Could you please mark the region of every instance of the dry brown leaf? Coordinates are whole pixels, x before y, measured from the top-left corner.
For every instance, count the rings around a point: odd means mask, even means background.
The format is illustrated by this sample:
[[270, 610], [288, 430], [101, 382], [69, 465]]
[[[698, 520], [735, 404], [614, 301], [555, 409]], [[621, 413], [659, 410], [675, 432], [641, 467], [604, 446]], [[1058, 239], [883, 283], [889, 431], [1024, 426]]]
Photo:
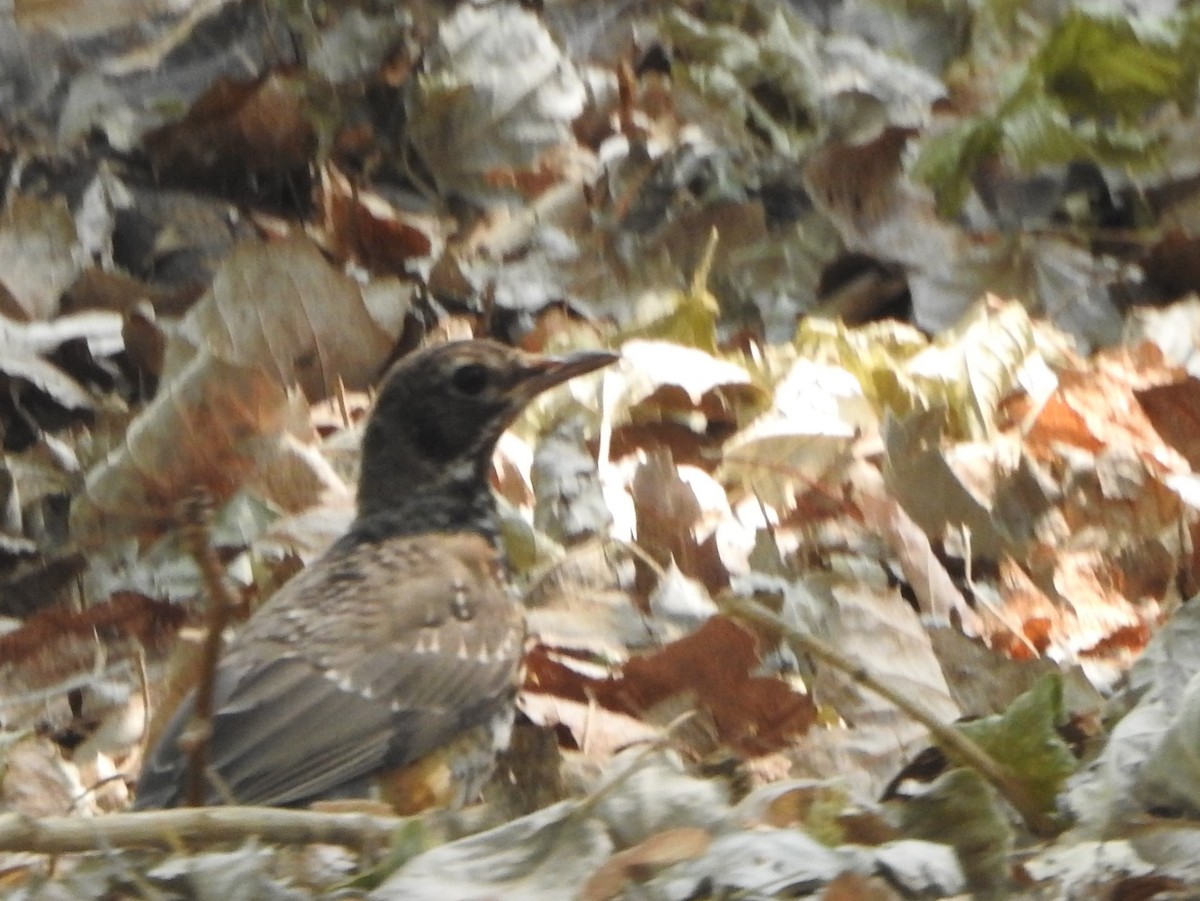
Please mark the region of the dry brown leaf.
[[[188, 492], [200, 488], [218, 505], [246, 482], [259, 466], [275, 457], [285, 432], [304, 433], [307, 429], [285, 388], [298, 382], [311, 397], [324, 397], [342, 388], [368, 385], [388, 358], [407, 311], [407, 294], [396, 284], [378, 282], [363, 288], [332, 268], [307, 239], [293, 238], [274, 243], [246, 243], [237, 247], [220, 269], [205, 298], [189, 311], [166, 350], [163, 385], [155, 399], [132, 423], [118, 448], [88, 474], [86, 497], [72, 511], [79, 535], [86, 535], [104, 522], [150, 534], [175, 518], [174, 505]], [[318, 490], [330, 480], [314, 478]]]
[[597, 869], [584, 885], [578, 897], [584, 901], [603, 901], [620, 896], [631, 883], [643, 882], [664, 868], [683, 861], [699, 858], [707, 851], [713, 839], [708, 830], [695, 827], [678, 827], [655, 834], [636, 845], [616, 853]]
[[140, 303], [125, 313], [122, 328], [122, 336], [128, 356], [146, 382], [145, 389], [148, 394], [152, 394], [162, 373], [167, 337], [157, 320], [153, 307], [148, 303]]
[[695, 632], [665, 646], [656, 653], [633, 657], [623, 665], [620, 676], [587, 676], [558, 662], [544, 645], [535, 647], [527, 657], [526, 691], [546, 693], [582, 702], [593, 701], [609, 709], [640, 717], [672, 698], [688, 697], [711, 713], [720, 740], [746, 756], [760, 755], [785, 746], [807, 731], [816, 717], [810, 697], [798, 693], [780, 679], [751, 676], [761, 661], [755, 639], [743, 627], [722, 616], [714, 616]]
[[699, 350], [665, 341], [639, 339], [626, 342], [620, 349], [624, 377], [619, 405], [627, 408], [636, 420], [652, 413], [680, 416], [696, 411], [712, 422], [736, 424], [736, 407], [739, 402], [748, 405], [762, 402], [761, 392], [753, 386], [749, 373], [742, 367]]
[[625, 342], [620, 349], [623, 361], [619, 374], [609, 373], [605, 379], [615, 387], [610, 396], [615, 413], [610, 453], [613, 460], [645, 450], [667, 448], [676, 462], [690, 464], [711, 471], [720, 460], [720, 445], [767, 403], [765, 393], [753, 384], [745, 368], [700, 350], [667, 341], [638, 339]]
[[164, 287], [146, 282], [122, 272], [108, 271], [93, 265], [86, 268], [64, 293], [62, 299], [62, 312], [66, 313], [90, 310], [109, 310], [123, 314], [127, 313], [140, 303], [149, 302], [155, 307], [166, 302], [171, 295]]
[[1177, 373], [1164, 363], [1157, 348], [1147, 343], [1127, 351], [1118, 351], [1099, 356], [1088, 369], [1061, 373], [1059, 387], [1039, 412], [1027, 434], [1027, 445], [1031, 452], [1044, 459], [1055, 456], [1054, 442], [1064, 442], [1094, 453], [1110, 446], [1139, 454], [1151, 465], [1173, 472], [1187, 472], [1189, 468], [1183, 456], [1166, 444], [1147, 415], [1139, 396], [1153, 388], [1179, 381]]
[[954, 621], [969, 634], [979, 634], [978, 616], [969, 605], [935, 554], [929, 538], [894, 499], [870, 490], [860, 482], [856, 502], [867, 528], [881, 536], [899, 563], [907, 582], [918, 599], [922, 613], [940, 625]]
[[1190, 376], [1179, 380], [1134, 391], [1135, 397], [1161, 438], [1182, 456], [1190, 465], [1193, 471], [1200, 470], [1200, 380]]
[[[78, 612], [61, 607], [44, 610], [28, 618], [21, 627], [0, 638], [0, 710], [8, 727], [44, 726], [54, 730], [77, 726], [80, 715], [86, 719], [87, 741], [81, 746], [82, 754], [94, 757], [97, 750], [125, 749], [140, 735], [143, 714], [140, 699], [128, 704], [126, 694], [137, 695], [138, 672], [142, 660], [164, 654], [188, 616], [185, 607], [126, 592]], [[74, 706], [76, 696], [87, 698], [86, 710]]]
[[1109, 684], [1140, 653], [1162, 614], [1161, 605], [1152, 598], [1127, 599], [1120, 562], [1099, 549], [1082, 548], [1069, 550], [1045, 549], [1043, 564], [1051, 567], [1046, 584], [1040, 588], [1012, 558], [1002, 562], [999, 583], [1003, 605], [984, 614], [985, 636], [989, 646], [1019, 661], [1041, 656], [1064, 662], [1080, 661], [1091, 680], [1101, 687]]
[[[27, 618], [19, 628], [0, 636], [0, 665], [11, 679], [18, 668], [23, 684], [35, 688], [39, 682], [56, 681], [73, 670], [71, 662], [85, 661], [89, 667], [95, 661], [97, 643], [106, 645], [103, 655], [111, 659], [120, 656], [120, 641], [133, 640], [152, 651], [164, 648], [186, 618], [186, 611], [179, 605], [155, 600], [132, 593], [122, 593], [113, 596], [109, 601], [93, 605], [82, 611], [55, 608], [42, 611]], [[82, 656], [65, 648], [81, 640], [88, 648]], [[4, 695], [12, 697], [11, 690], [5, 690]]]
[[354, 186], [347, 177], [330, 164], [322, 168], [319, 202], [322, 216], [320, 226], [323, 242], [338, 258], [357, 261], [372, 271], [403, 273], [439, 257], [445, 241], [443, 222], [432, 216], [399, 210], [378, 194]]
[[1124, 672], [1142, 650], [1158, 623], [1161, 612], [1159, 605], [1148, 598], [1134, 605], [1125, 595], [1124, 577], [1116, 562], [1097, 549], [1064, 552], [1057, 557], [1053, 586], [1069, 605], [1071, 615], [1065, 642], [1065, 649], [1084, 658], [1088, 667], [1107, 663], [1114, 675]]
[[17, 193], [7, 200], [0, 215], [0, 286], [17, 305], [20, 311], [5, 310], [5, 304], [0, 301], [0, 313], [30, 320], [50, 319], [58, 312], [61, 296], [82, 270], [83, 253], [79, 245], [74, 221], [63, 197], [46, 200]]
[[31, 737], [20, 741], [5, 751], [3, 771], [0, 775], [0, 810], [24, 814], [31, 817], [61, 815], [78, 810], [77, 804], [82, 798], [84, 810], [91, 807], [77, 768], [71, 763], [63, 759], [60, 749], [47, 737]]
[[537, 725], [567, 730], [575, 746], [588, 759], [603, 763], [620, 751], [633, 745], [656, 741], [664, 735], [660, 727], [648, 724], [627, 714], [614, 711], [596, 704], [577, 701], [538, 692], [526, 691], [520, 695], [518, 706]]
[[1062, 498], [1057, 507], [1066, 530], [1073, 537], [1072, 546], [1078, 548], [1099, 548], [1109, 551], [1123, 550], [1134, 545], [1139, 537], [1160, 535], [1164, 529], [1175, 529], [1184, 509], [1179, 494], [1165, 483], [1162, 464], [1124, 443], [1113, 443], [1095, 457], [1080, 454], [1066, 455], [1057, 462], [1058, 480]]
[[[698, 534], [703, 511], [691, 485], [682, 479], [668, 451], [651, 452], [636, 470], [631, 487], [635, 511], [638, 543], [663, 569], [673, 562], [684, 575], [698, 580], [714, 595], [729, 585], [729, 574], [719, 556], [714, 542], [701, 540]], [[641, 599], [647, 598], [658, 582], [655, 571], [637, 558], [636, 588]]]
[[176, 505], [191, 491], [204, 490], [216, 504], [228, 498], [251, 476], [271, 441], [283, 431], [289, 401], [283, 387], [264, 370], [230, 366], [203, 352], [161, 390], [152, 403], [130, 424], [122, 444], [88, 473], [85, 489], [72, 508], [72, 534], [80, 541], [107, 537], [133, 530], [143, 534], [152, 534], [178, 521]]
[[[1055, 444], [1062, 443], [1094, 453], [1103, 447], [1101, 442], [1090, 433], [1082, 415], [1070, 407], [1063, 397], [1056, 394], [1047, 400], [1038, 413], [1035, 420], [1026, 436], [1026, 444], [1030, 452], [1043, 460], [1056, 457]], [[1015, 407], [1013, 412], [1020, 413]]]
[[576, 146], [569, 143], [547, 148], [522, 167], [497, 166], [480, 173], [481, 181], [487, 188], [526, 198], [534, 198], [546, 192], [566, 179], [573, 181], [582, 177], [591, 167], [587, 164], [591, 160]]
[[299, 383], [311, 400], [335, 394], [343, 385], [355, 390], [372, 384], [392, 350], [407, 315], [409, 292], [397, 282], [382, 280], [363, 287], [329, 265], [315, 245], [302, 236], [271, 243], [246, 242], [237, 246], [220, 268], [205, 296], [191, 309], [178, 328], [183, 339], [168, 346], [166, 370], [168, 380], [197, 347], [226, 364], [269, 371], [281, 386]]
[[231, 188], [232, 182], [259, 173], [289, 173], [306, 168], [317, 148], [318, 137], [309, 108], [309, 79], [305, 72], [276, 71], [250, 83], [219, 77], [180, 120], [149, 132], [143, 139], [155, 170], [168, 181], [188, 183], [212, 183], [218, 190]]
[[985, 637], [990, 647], [1018, 660], [1029, 660], [1045, 653], [1052, 645], [1066, 637], [1066, 626], [1062, 611], [1029, 576], [1018, 562], [1006, 556], [1000, 563], [998, 585], [1004, 603], [997, 609], [989, 609], [985, 614]]

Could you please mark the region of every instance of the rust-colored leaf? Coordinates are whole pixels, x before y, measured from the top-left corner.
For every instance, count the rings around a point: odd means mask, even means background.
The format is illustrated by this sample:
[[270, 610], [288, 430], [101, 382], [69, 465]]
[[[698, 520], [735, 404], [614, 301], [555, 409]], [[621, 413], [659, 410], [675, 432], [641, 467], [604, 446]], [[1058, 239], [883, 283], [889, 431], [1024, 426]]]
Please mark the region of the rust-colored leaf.
[[140, 647], [150, 654], [162, 653], [184, 623], [187, 615], [185, 607], [131, 593], [119, 593], [110, 600], [79, 611], [59, 607], [43, 610], [27, 619], [19, 629], [0, 637], [0, 696], [5, 699], [5, 718], [10, 725], [34, 717], [46, 716], [46, 698], [65, 697], [68, 691], [81, 689], [95, 682], [102, 672], [134, 685], [133, 664]]
[[[664, 568], [673, 560], [683, 574], [701, 581], [712, 594], [729, 585], [729, 577], [712, 543], [703, 544], [696, 535], [703, 512], [692, 486], [682, 479], [669, 453], [661, 450], [651, 454], [635, 473], [632, 485], [632, 494], [635, 510], [639, 544]], [[655, 580], [653, 571], [639, 559], [636, 571], [636, 587], [640, 597], [646, 598], [653, 589]]]
[[1178, 228], [1170, 228], [1149, 250], [1145, 263], [1146, 274], [1166, 291], [1168, 295], [1181, 296], [1191, 292], [1200, 291], [1200, 237], [1186, 233]]
[[409, 213], [397, 209], [376, 193], [355, 187], [343, 174], [331, 166], [323, 168], [319, 200], [322, 216], [321, 227], [325, 242], [338, 257], [357, 261], [375, 271], [405, 273], [416, 261], [440, 255], [440, 249], [444, 241], [439, 222], [432, 216]]
[[1200, 380], [1190, 376], [1184, 379], [1135, 391], [1134, 395], [1162, 439], [1183, 456], [1194, 470], [1200, 470]]
[[186, 609], [179, 605], [152, 599], [130, 592], [120, 592], [107, 601], [76, 612], [62, 607], [44, 610], [30, 617], [17, 629], [0, 636], [0, 666], [24, 665], [42, 656], [61, 664], [64, 656], [57, 644], [79, 638], [110, 643], [124, 639], [133, 639], [150, 648], [160, 648], [173, 637], [186, 618]]
[[562, 664], [543, 646], [536, 647], [529, 657], [526, 691], [553, 694], [583, 702], [591, 699], [609, 709], [640, 716], [671, 699], [689, 697], [711, 713], [720, 740], [747, 756], [760, 755], [783, 746], [805, 732], [815, 720], [815, 708], [809, 696], [798, 693], [780, 679], [750, 675], [761, 662], [755, 639], [743, 627], [722, 616], [714, 616], [695, 632], [665, 646], [656, 653], [631, 658], [623, 667], [621, 676], [605, 678], [589, 677]]
[[187, 183], [216, 183], [219, 187], [228, 187], [231, 174], [286, 173], [306, 167], [317, 148], [318, 136], [308, 109], [308, 86], [303, 72], [279, 70], [251, 82], [218, 78], [180, 120], [149, 132], [143, 140], [156, 170], [170, 179]]
[[1139, 395], [1159, 386], [1178, 381], [1176, 373], [1163, 362], [1161, 353], [1148, 344], [1130, 349], [1101, 356], [1090, 367], [1060, 374], [1060, 385], [1038, 414], [1028, 434], [1029, 447], [1038, 455], [1052, 455], [1054, 442], [1065, 442], [1093, 453], [1114, 444], [1181, 471], [1186, 467], [1180, 455], [1165, 444], [1139, 401]]

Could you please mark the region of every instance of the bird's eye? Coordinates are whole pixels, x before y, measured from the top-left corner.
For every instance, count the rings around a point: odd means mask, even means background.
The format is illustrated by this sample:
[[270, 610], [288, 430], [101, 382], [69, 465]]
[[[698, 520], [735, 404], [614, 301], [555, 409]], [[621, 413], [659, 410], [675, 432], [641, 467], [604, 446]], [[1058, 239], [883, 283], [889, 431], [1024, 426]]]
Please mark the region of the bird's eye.
[[462, 394], [469, 396], [475, 396], [481, 393], [486, 388], [488, 381], [488, 371], [484, 366], [477, 364], [469, 364], [461, 367], [455, 371], [452, 377], [452, 382], [455, 389]]

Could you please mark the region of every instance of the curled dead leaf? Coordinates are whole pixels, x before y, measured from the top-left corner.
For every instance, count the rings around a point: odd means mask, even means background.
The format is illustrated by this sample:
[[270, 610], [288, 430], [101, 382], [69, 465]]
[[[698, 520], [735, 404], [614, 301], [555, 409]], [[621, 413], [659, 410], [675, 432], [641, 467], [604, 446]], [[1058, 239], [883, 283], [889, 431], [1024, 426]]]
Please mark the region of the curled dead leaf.
[[630, 884], [644, 881], [657, 871], [681, 861], [696, 859], [708, 850], [713, 837], [707, 830], [695, 827], [679, 827], [661, 832], [646, 839], [639, 844], [614, 854], [587, 880], [579, 896], [582, 901], [603, 901], [620, 896]]
[[263, 370], [232, 366], [202, 352], [172, 381], [164, 386], [153, 402], [131, 423], [121, 444], [87, 474], [85, 490], [72, 508], [72, 534], [80, 541], [112, 536], [112, 529], [152, 534], [176, 521], [176, 504], [189, 492], [201, 488], [217, 503], [229, 497], [255, 470], [266, 441], [281, 432], [288, 403], [285, 390]]

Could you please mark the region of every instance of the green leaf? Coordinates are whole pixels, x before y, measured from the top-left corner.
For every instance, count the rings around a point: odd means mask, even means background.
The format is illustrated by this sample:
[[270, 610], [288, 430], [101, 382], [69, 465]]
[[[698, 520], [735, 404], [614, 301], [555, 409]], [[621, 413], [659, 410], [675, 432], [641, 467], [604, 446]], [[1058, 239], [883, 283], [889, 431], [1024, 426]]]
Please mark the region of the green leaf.
[[1024, 782], [1034, 800], [1045, 810], [1053, 811], [1055, 800], [1065, 781], [1075, 771], [1076, 759], [1055, 729], [1064, 719], [1062, 678], [1057, 674], [1047, 674], [1028, 691], [1018, 697], [1004, 713], [960, 725], [959, 729]]
[[981, 162], [999, 151], [1002, 145], [1003, 133], [1001, 120], [990, 117], [979, 117], [964, 122], [944, 133], [930, 137], [923, 142], [912, 170], [914, 177], [928, 184], [934, 193], [939, 213], [945, 216], [953, 216], [959, 209], [969, 193], [973, 174]]
[[1136, 117], [1162, 101], [1173, 100], [1187, 106], [1193, 93], [1196, 74], [1195, 63], [1188, 61], [1177, 42], [1169, 42], [1164, 34], [1153, 38], [1141, 36], [1127, 18], [1099, 17], [1073, 9], [1049, 37], [1031, 66], [1031, 75], [1039, 77], [1049, 93], [1060, 101], [1068, 112], [1079, 115]]
[[995, 791], [976, 771], [961, 768], [950, 770], [940, 776], [925, 790], [903, 806], [902, 827], [907, 837], [939, 842], [953, 847], [974, 897], [1002, 897], [1007, 886], [1009, 869], [1008, 856], [1012, 842], [1012, 833], [1006, 818], [997, 804]]
[[1153, 165], [1163, 136], [1145, 125], [1144, 118], [1164, 102], [1175, 102], [1186, 111], [1194, 105], [1200, 73], [1200, 11], [1151, 24], [1134, 19], [1107, 17], [1072, 10], [1050, 34], [1023, 71], [1002, 73], [998, 101], [992, 111], [969, 118], [945, 133], [924, 140], [911, 173], [932, 188], [941, 215], [954, 216], [969, 193], [974, 172], [990, 158], [1000, 155], [1024, 171], [1080, 160], [1090, 160], [1104, 165], [1139, 166]]
[[1123, 127], [1111, 122], [1099, 123], [1095, 120], [1073, 121], [1056, 99], [1039, 94], [1025, 102], [1003, 120], [1003, 152], [1019, 167], [1027, 171], [1049, 164], [1066, 163], [1086, 159], [1109, 165], [1148, 165], [1154, 160], [1153, 151], [1161, 142], [1161, 137], [1149, 133], [1137, 126]]
[[1052, 98], [1041, 95], [1023, 104], [1004, 120], [1003, 127], [1003, 146], [1006, 156], [1018, 166], [1027, 171], [1042, 165], [1068, 162], [1092, 157], [1092, 147], [1078, 135], [1066, 111]]

